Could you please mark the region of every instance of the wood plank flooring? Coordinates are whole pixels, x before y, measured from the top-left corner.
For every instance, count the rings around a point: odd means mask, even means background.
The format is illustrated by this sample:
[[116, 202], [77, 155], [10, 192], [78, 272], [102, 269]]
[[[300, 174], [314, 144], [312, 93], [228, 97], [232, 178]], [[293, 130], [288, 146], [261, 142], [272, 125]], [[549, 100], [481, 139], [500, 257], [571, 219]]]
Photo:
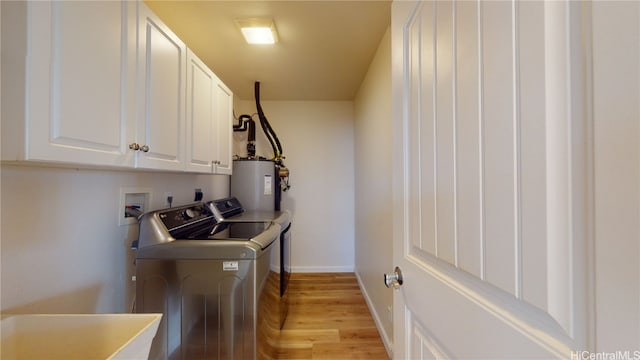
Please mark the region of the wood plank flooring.
[[367, 359], [371, 360], [389, 359], [372, 317], [353, 273], [293, 273], [289, 285], [289, 312], [283, 327], [278, 336], [272, 343], [271, 354], [274, 359]]

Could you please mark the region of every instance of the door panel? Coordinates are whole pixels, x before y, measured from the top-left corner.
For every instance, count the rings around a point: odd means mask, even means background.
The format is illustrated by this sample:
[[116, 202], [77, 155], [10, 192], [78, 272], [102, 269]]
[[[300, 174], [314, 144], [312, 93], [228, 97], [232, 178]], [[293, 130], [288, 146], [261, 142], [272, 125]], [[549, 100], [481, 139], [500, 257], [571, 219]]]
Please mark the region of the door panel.
[[135, 61], [135, 26], [136, 4], [124, 2], [28, 2], [28, 15], [27, 97], [28, 119], [27, 124], [28, 138], [26, 159], [97, 165], [132, 166], [132, 157], [126, 145], [134, 130], [131, 126], [133, 115], [133, 76]]
[[228, 87], [219, 80], [215, 86], [216, 108], [216, 132], [214, 137], [217, 145], [217, 153], [216, 158], [217, 162], [215, 172], [219, 174], [231, 175], [232, 171], [232, 129], [231, 129], [233, 118], [233, 94]]
[[[548, 314], [522, 301], [516, 301], [508, 294], [485, 282], [478, 281], [475, 277], [452, 268], [445, 263], [429, 257], [420, 258], [411, 256], [410, 260], [413, 266], [404, 265], [403, 272], [404, 283], [400, 293], [406, 300], [406, 306], [401, 312], [408, 330], [406, 348], [411, 349], [419, 347], [415, 342], [421, 343], [426, 340], [429, 348], [438, 348], [437, 353], [446, 354], [444, 358], [461, 359], [505, 359], [528, 358], [548, 359], [553, 358], [566, 358], [570, 356], [571, 348], [566, 345], [573, 341]], [[404, 356], [395, 356], [399, 348], [394, 347], [394, 357], [400, 359], [421, 359], [421, 353], [410, 353]], [[410, 285], [418, 283], [419, 287]]]
[[[108, 148], [119, 149], [123, 122], [111, 121], [86, 121], [95, 116], [103, 116], [108, 119], [121, 119], [121, 93], [113, 90], [121, 87], [122, 60], [121, 9], [116, 6], [95, 5], [73, 6], [63, 3], [52, 3], [55, 24], [59, 24], [51, 35], [54, 40], [52, 62], [56, 71], [52, 72], [52, 85], [55, 102], [52, 110], [53, 139], [86, 140], [103, 145]], [[88, 89], [95, 91], [109, 90], [92, 97], [86, 97]], [[91, 117], [76, 116], [77, 113], [92, 114]], [[102, 125], [99, 131], [95, 131], [96, 123]], [[81, 79], [72, 82], [68, 79]]]
[[152, 11], [145, 6], [141, 6], [138, 23], [139, 35], [139, 43], [138, 54], [140, 58], [138, 71], [139, 81], [139, 103], [137, 127], [137, 143], [148, 146], [148, 151], [141, 151], [137, 153], [136, 167], [144, 168], [175, 170], [180, 171], [184, 170], [184, 152], [185, 132], [186, 46]]
[[518, 44], [515, 54], [518, 60], [519, 70], [517, 74], [518, 85], [519, 147], [519, 189], [520, 217], [525, 220], [520, 223], [520, 252], [527, 256], [521, 256], [520, 271], [520, 290], [519, 297], [543, 310], [547, 309], [546, 273], [539, 270], [547, 267], [547, 242], [539, 240], [546, 237], [546, 228], [546, 175], [545, 152], [540, 151], [540, 144], [545, 143], [545, 122], [541, 120], [545, 118], [545, 95], [545, 77], [539, 75], [544, 71], [545, 52], [544, 33], [544, 8], [532, 2], [518, 2], [519, 12], [528, 14], [528, 16], [518, 16], [517, 38]]
[[570, 177], [571, 162], [582, 155], [570, 152], [570, 123], [583, 121], [571, 118], [571, 109], [581, 94], [571, 97], [571, 68], [566, 65], [575, 60], [567, 50], [569, 35], [580, 36], [569, 19], [581, 10], [580, 5], [561, 2], [401, 2], [393, 4], [392, 43], [395, 127], [394, 140], [394, 204], [394, 260], [403, 270], [404, 284], [394, 297], [395, 341], [394, 355], [399, 358], [459, 358], [570, 357], [571, 349], [586, 343], [585, 329], [577, 319], [586, 317], [586, 272], [576, 270], [585, 268], [585, 238], [573, 238], [569, 229], [577, 213], [571, 206], [574, 186], [583, 180]]
[[461, 2], [456, 5], [456, 55], [455, 59], [456, 75], [456, 127], [465, 130], [457, 132], [455, 147], [456, 155], [456, 171], [457, 181], [456, 198], [457, 222], [465, 225], [457, 229], [457, 267], [478, 277], [482, 277], [482, 233], [483, 225], [481, 221], [482, 207], [482, 175], [482, 123], [479, 115], [481, 110], [478, 101], [480, 90], [480, 79], [478, 71], [478, 59], [480, 55], [479, 42], [476, 32], [479, 21], [477, 14], [477, 4], [473, 2]]
[[518, 85], [515, 81], [514, 71], [513, 30], [511, 25], [513, 20], [512, 2], [482, 2], [479, 7], [481, 26], [480, 31], [482, 56], [479, 60], [483, 79], [479, 104], [484, 111], [481, 115], [483, 123], [483, 155], [484, 179], [483, 184], [484, 260], [484, 278], [489, 282], [516, 296], [518, 288], [519, 268], [517, 252], [519, 252], [518, 204], [517, 149], [518, 144], [517, 121], [517, 94], [513, 91]]
[[191, 149], [192, 149], [190, 161], [208, 167], [210, 172], [212, 154], [211, 143], [213, 116], [213, 98], [214, 100], [213, 88], [214, 79], [205, 69], [194, 64], [189, 64], [192, 72], [192, 79], [193, 93], [189, 100], [191, 101], [190, 108], [193, 112], [189, 121], [192, 125], [192, 131], [189, 135]]
[[187, 148], [187, 170], [197, 171], [204, 173], [210, 173], [214, 170], [212, 163], [215, 158], [215, 152], [213, 138], [215, 130], [215, 88], [217, 79], [213, 73], [192, 51], [188, 50], [187, 55], [187, 61], [188, 65], [187, 74], [187, 120], [186, 124], [187, 134], [187, 138], [186, 142]]

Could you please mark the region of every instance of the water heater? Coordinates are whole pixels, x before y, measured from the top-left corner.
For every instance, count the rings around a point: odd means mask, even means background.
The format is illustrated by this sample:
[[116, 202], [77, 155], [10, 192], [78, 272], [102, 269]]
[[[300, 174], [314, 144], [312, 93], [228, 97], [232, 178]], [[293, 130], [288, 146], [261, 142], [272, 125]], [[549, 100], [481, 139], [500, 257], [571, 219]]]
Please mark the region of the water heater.
[[280, 180], [274, 160], [258, 159], [240, 159], [233, 162], [233, 172], [230, 182], [230, 195], [237, 198], [245, 210], [260, 211], [269, 211], [280, 210]]

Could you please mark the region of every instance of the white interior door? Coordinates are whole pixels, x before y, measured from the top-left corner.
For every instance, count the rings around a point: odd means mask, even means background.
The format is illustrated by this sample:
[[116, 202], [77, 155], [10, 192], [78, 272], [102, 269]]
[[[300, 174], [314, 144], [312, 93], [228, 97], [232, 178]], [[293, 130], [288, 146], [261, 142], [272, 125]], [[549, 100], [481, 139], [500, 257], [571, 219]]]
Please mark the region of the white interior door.
[[481, 2], [395, 1], [392, 10], [392, 61], [394, 132], [394, 261], [402, 270], [403, 284], [394, 294], [394, 358], [401, 359], [452, 358], [570, 358], [574, 349], [589, 349], [590, 274], [586, 271], [592, 245], [585, 203], [589, 198], [587, 169], [589, 149], [582, 113], [582, 60], [579, 45], [582, 14], [589, 9], [583, 3], [488, 1]]

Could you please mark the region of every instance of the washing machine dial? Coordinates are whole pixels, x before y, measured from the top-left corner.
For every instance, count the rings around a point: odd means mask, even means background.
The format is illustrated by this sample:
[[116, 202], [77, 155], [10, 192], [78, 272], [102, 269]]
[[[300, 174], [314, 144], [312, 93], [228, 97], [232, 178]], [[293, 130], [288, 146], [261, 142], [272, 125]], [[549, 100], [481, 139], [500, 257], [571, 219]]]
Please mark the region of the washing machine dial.
[[189, 208], [185, 210], [184, 210], [182, 215], [185, 220], [190, 220], [196, 216], [196, 212], [193, 209]]

